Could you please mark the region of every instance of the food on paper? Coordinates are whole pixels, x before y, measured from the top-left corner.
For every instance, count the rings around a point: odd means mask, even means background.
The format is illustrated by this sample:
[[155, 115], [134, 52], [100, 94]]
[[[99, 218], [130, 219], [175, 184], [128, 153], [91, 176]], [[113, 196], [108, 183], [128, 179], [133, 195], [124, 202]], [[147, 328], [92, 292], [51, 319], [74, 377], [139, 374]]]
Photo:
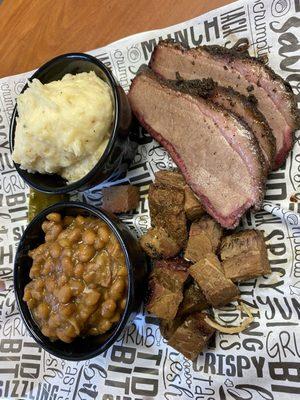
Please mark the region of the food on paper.
[[175, 256], [180, 252], [181, 248], [177, 242], [170, 236], [164, 228], [160, 227], [152, 227], [141, 237], [140, 242], [141, 246], [146, 253], [148, 255], [152, 258], [171, 258]]
[[162, 185], [166, 186], [173, 187], [180, 190], [184, 190], [184, 209], [187, 219], [193, 220], [199, 217], [205, 213], [205, 211], [202, 205], [196, 197], [192, 191], [186, 183], [184, 178], [179, 171], [172, 171], [162, 170], [155, 173], [155, 182]]
[[128, 212], [137, 208], [139, 203], [139, 187], [131, 185], [127, 185], [113, 186], [102, 189], [102, 208], [107, 211], [114, 213], [124, 213]]
[[235, 228], [244, 212], [252, 206], [259, 207], [261, 203], [265, 181], [265, 175], [262, 168], [260, 149], [250, 128], [241, 123], [237, 117], [203, 98], [194, 96], [178, 91], [173, 85], [161, 80], [151, 72], [143, 70], [133, 81], [129, 94], [129, 98], [132, 109], [141, 123], [170, 153], [180, 168], [189, 185], [209, 213], [224, 227]]
[[221, 243], [220, 256], [225, 276], [235, 281], [242, 281], [252, 279], [262, 275], [266, 275], [271, 273], [270, 265], [264, 240], [263, 233], [253, 229], [251, 230], [247, 230], [230, 235], [223, 238]]
[[45, 242], [28, 253], [33, 260], [30, 275], [31, 281], [26, 285], [24, 293], [24, 301], [26, 301], [34, 319], [44, 335], [53, 340], [59, 339], [69, 344], [78, 336], [96, 335], [103, 334], [119, 321], [126, 306], [127, 292], [127, 268], [124, 254], [119, 242], [106, 223], [96, 218], [79, 216], [75, 217], [69, 216], [63, 217], [57, 213], [51, 213], [43, 223], [42, 228], [45, 233]]
[[184, 209], [187, 219], [191, 221], [193, 221], [199, 218], [205, 214], [205, 210], [203, 206], [199, 200], [197, 198], [193, 192], [188, 185], [185, 185], [184, 190], [185, 194], [185, 198]]
[[36, 79], [29, 83], [29, 87], [17, 99], [18, 114], [13, 155], [13, 159], [21, 168], [29, 171], [49, 174], [57, 173], [70, 182], [78, 180], [87, 174], [95, 165], [102, 155], [108, 143], [111, 133], [114, 114], [113, 95], [110, 86], [92, 72], [84, 72], [75, 75], [67, 74], [59, 81], [55, 81], [45, 84]]
[[200, 260], [189, 268], [189, 272], [203, 292], [208, 302], [214, 307], [221, 307], [235, 300], [239, 297], [239, 291], [236, 285], [229, 279], [225, 277], [221, 264], [217, 256], [211, 253], [206, 255]]
[[185, 180], [181, 173], [177, 171], [160, 170], [155, 173], [155, 182], [162, 185], [176, 188], [181, 190], [185, 188], [186, 184]]
[[[179, 230], [183, 231], [182, 224], [184, 220], [189, 239], [180, 245], [174, 239], [174, 225], [168, 233], [160, 224], [166, 225], [167, 219], [171, 220], [177, 215], [190, 209], [183, 206], [191, 193], [186, 190], [187, 186], [183, 176], [177, 171], [158, 171], [155, 175], [155, 182], [150, 185], [149, 196], [149, 209], [154, 211], [154, 223], [151, 217], [151, 224], [156, 226], [152, 227], [141, 237], [140, 242], [143, 249], [153, 260], [153, 268], [150, 275], [148, 291], [147, 311], [159, 317], [161, 333], [170, 345], [187, 357], [194, 360], [207, 344], [209, 339], [215, 330], [227, 333], [239, 333], [248, 327], [253, 320], [252, 316], [246, 311], [249, 316], [238, 326], [222, 326], [208, 316], [210, 307], [222, 307], [240, 299], [240, 293], [235, 281], [255, 278], [271, 273], [270, 265], [264, 240], [263, 233], [254, 229], [230, 234], [223, 229], [218, 222], [208, 215], [201, 212], [200, 217], [192, 222], [187, 218], [179, 218]], [[195, 195], [194, 201], [201, 204]], [[161, 190], [165, 191], [162, 196]]]
[[183, 299], [179, 307], [177, 315], [181, 317], [182, 316], [187, 315], [207, 309], [209, 306], [209, 304], [205, 297], [204, 293], [196, 282], [197, 281], [192, 281], [185, 289], [183, 295]]
[[271, 169], [274, 163], [276, 148], [276, 140], [264, 116], [257, 108], [257, 101], [253, 96], [247, 97], [231, 88], [222, 87], [217, 84], [211, 79], [205, 79], [201, 80], [197, 80], [189, 81], [179, 80], [175, 86], [181, 90], [190, 92], [197, 96], [198, 95], [203, 96], [204, 92], [205, 97], [214, 103], [233, 113], [250, 127], [257, 140], [263, 156], [263, 167], [267, 175]]
[[208, 324], [205, 320], [206, 315], [203, 313], [196, 313], [188, 316], [184, 321], [173, 333], [168, 341], [168, 344], [180, 352], [186, 357], [191, 360], [195, 360], [199, 354], [201, 352], [205, 349], [211, 337], [214, 333], [215, 329]]
[[186, 218], [184, 210], [184, 192], [183, 190], [170, 185], [158, 183], [150, 184], [148, 197], [151, 222], [154, 227], [162, 227], [168, 234], [172, 238], [176, 241], [180, 248], [183, 248], [187, 239], [187, 235]]
[[149, 296], [147, 306], [148, 311], [163, 319], [174, 319], [178, 310], [179, 305], [183, 299], [182, 288], [189, 275], [188, 268], [190, 264], [181, 258], [175, 258], [171, 260], [156, 260], [154, 263], [149, 282]]
[[189, 237], [186, 248], [184, 253], [184, 257], [192, 262], [196, 262], [202, 259], [206, 254], [211, 253], [216, 253], [219, 247], [223, 231], [221, 227], [217, 222], [207, 215], [205, 215], [200, 219], [192, 223], [189, 233]]
[[150, 63], [152, 70], [166, 79], [176, 80], [178, 75], [185, 80], [191, 80], [208, 78], [212, 79], [221, 86], [233, 88], [237, 91], [246, 96], [250, 95], [254, 96], [257, 102], [257, 107], [266, 119], [276, 140], [276, 150], [274, 170], [282, 165], [292, 147], [293, 141], [293, 133], [299, 125], [295, 97], [289, 84], [278, 75], [260, 59], [250, 57], [245, 48], [235, 47], [231, 49], [215, 45], [211, 46], [202, 46], [191, 49], [184, 49], [180, 44], [162, 40], [155, 48]]

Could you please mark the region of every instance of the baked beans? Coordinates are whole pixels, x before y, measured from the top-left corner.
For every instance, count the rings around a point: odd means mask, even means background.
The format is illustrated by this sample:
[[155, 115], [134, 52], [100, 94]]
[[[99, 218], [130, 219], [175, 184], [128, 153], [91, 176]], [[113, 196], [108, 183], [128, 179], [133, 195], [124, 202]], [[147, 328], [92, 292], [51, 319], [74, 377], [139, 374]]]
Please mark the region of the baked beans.
[[128, 278], [125, 257], [119, 242], [106, 223], [96, 218], [79, 216], [75, 217], [68, 216], [64, 217], [57, 213], [50, 213], [41, 226], [45, 234], [45, 242], [27, 254], [33, 259], [30, 275], [31, 281], [26, 285], [23, 298], [27, 303], [32, 315], [44, 335], [53, 340], [59, 339], [67, 343], [72, 342], [77, 336], [98, 335], [106, 332], [119, 321], [126, 305]]

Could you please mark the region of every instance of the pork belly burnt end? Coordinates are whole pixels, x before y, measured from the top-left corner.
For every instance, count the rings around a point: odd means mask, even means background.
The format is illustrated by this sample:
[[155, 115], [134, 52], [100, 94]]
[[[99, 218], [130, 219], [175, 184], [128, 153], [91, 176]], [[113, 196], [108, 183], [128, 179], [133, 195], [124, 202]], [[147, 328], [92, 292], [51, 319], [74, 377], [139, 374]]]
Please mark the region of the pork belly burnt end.
[[197, 283], [194, 281], [184, 290], [183, 299], [178, 310], [177, 317], [181, 317], [185, 315], [191, 314], [195, 312], [199, 312], [210, 307], [201, 289]]
[[219, 259], [213, 254], [209, 254], [189, 268], [189, 272], [201, 288], [208, 302], [215, 307], [223, 306], [232, 301], [237, 299], [239, 295], [239, 291], [236, 285], [229, 279], [225, 277]]
[[183, 176], [180, 172], [176, 171], [169, 171], [161, 170], [155, 173], [155, 183], [158, 184], [162, 184], [162, 185], [174, 187], [174, 188], [184, 190], [186, 184], [185, 180]]
[[207, 254], [210, 253], [216, 253], [220, 243], [223, 230], [219, 224], [209, 216], [203, 216], [199, 221], [193, 222], [190, 229], [188, 243], [184, 255], [186, 259], [193, 262], [197, 262]]
[[263, 275], [270, 274], [271, 270], [263, 234], [261, 231], [255, 230], [247, 230], [227, 236], [222, 239], [220, 254], [224, 271], [226, 277], [231, 279], [234, 281], [241, 281], [251, 279]]
[[185, 245], [187, 238], [187, 232], [186, 219], [184, 211], [184, 194], [183, 190], [169, 186], [157, 184], [150, 184], [149, 193], [148, 197], [149, 201], [149, 207], [151, 220], [151, 224], [156, 227], [163, 227], [172, 238], [178, 243], [181, 248]]
[[154, 279], [150, 280], [148, 288], [149, 292], [149, 298], [147, 306], [147, 311], [152, 314], [156, 315], [158, 317], [164, 319], [174, 319], [176, 315], [179, 305], [182, 300], [182, 292], [178, 291], [173, 292], [158, 281], [158, 280]]
[[181, 249], [177, 242], [171, 237], [170, 237], [163, 227], [155, 227], [149, 229], [146, 234], [145, 234], [140, 238], [140, 242], [141, 246], [146, 253], [152, 258], [169, 258], [173, 257], [177, 255]]
[[191, 96], [185, 93], [179, 92], [158, 79], [154, 74], [144, 70], [134, 79], [129, 92], [129, 98], [132, 109], [142, 125], [167, 149], [182, 172], [187, 182], [206, 210], [210, 214], [225, 227], [230, 228], [235, 227], [246, 210], [252, 206], [260, 207], [265, 179], [262, 169], [261, 158], [261, 152], [253, 133], [247, 128], [232, 114], [204, 99]]
[[135, 186], [129, 185], [122, 185], [118, 186], [104, 188], [102, 190], [102, 196], [103, 194], [102, 203], [102, 208], [107, 211], [114, 213], [124, 213], [137, 208], [139, 203], [139, 188]]
[[292, 146], [293, 138], [293, 133], [299, 125], [295, 97], [289, 84], [258, 59], [252, 58], [244, 52], [238, 52], [234, 49], [229, 49], [218, 46], [204, 46], [187, 50], [180, 45], [169, 41], [162, 41], [156, 47], [152, 55], [150, 63], [152, 69], [166, 79], [176, 79], [179, 74], [182, 79], [189, 80], [211, 78], [222, 86], [231, 87], [245, 96], [254, 95], [257, 100], [257, 107], [266, 119], [276, 139], [276, 151], [275, 168], [279, 167], [285, 160]]
[[168, 260], [159, 260], [154, 263], [154, 267], [150, 276], [149, 285], [149, 294], [147, 306], [147, 311], [154, 314], [158, 317], [169, 320], [174, 319], [177, 313], [179, 305], [183, 298], [183, 285], [188, 277], [188, 269], [190, 264], [180, 258], [175, 258]]
[[183, 321], [183, 319], [179, 317], [177, 317], [173, 320], [169, 320], [161, 319], [159, 324], [161, 335], [167, 340], [169, 340], [172, 336], [176, 330]]
[[158, 171], [155, 175], [155, 183], [164, 185], [174, 187], [178, 189], [184, 190], [184, 209], [186, 216], [189, 220], [194, 220], [200, 217], [205, 214], [205, 210], [188, 185], [187, 186], [183, 176], [180, 172], [176, 171]]
[[187, 317], [185, 321], [177, 328], [171, 336], [168, 342], [169, 345], [181, 353], [187, 358], [193, 361], [196, 359], [200, 352], [204, 350], [208, 343], [215, 330], [204, 321], [205, 314], [201, 313], [196, 313]]
[[184, 209], [187, 218], [192, 221], [197, 219], [204, 215], [205, 214], [205, 210], [204, 208], [193, 192], [190, 188], [190, 187], [186, 185], [184, 189], [185, 197]]

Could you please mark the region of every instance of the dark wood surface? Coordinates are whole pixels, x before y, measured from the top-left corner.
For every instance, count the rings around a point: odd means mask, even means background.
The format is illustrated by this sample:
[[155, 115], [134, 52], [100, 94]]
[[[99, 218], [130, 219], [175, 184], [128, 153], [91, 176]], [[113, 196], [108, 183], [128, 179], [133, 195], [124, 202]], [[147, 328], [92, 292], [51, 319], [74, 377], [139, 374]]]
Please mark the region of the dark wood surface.
[[231, 0], [104, 0], [4, 0], [0, 5], [0, 52], [1, 56], [0, 69], [0, 77], [20, 73], [36, 68], [47, 60], [59, 54], [76, 51], [87, 51], [103, 46], [123, 37], [139, 32], [166, 27], [198, 16], [213, 9], [232, 2]]

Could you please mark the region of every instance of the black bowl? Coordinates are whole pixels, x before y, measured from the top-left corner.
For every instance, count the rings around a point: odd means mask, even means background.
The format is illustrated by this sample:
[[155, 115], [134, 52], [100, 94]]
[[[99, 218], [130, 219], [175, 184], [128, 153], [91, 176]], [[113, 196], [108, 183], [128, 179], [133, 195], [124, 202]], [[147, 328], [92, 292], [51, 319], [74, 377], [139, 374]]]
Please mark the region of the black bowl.
[[[15, 168], [27, 184], [37, 190], [45, 193], [54, 194], [62, 194], [77, 190], [83, 191], [92, 187], [108, 179], [112, 174], [123, 162], [128, 164], [133, 156], [137, 145], [130, 135], [130, 128], [132, 120], [132, 116], [130, 106], [126, 95], [122, 88], [116, 81], [109, 69], [100, 61], [94, 57], [83, 53], [71, 53], [56, 57], [45, 64], [36, 71], [29, 79], [30, 82], [35, 78], [39, 79], [43, 84], [56, 80], [60, 80], [66, 74], [76, 74], [82, 72], [87, 72], [94, 71], [98, 76], [109, 84], [113, 92], [114, 100], [115, 117], [109, 142], [103, 154], [93, 169], [81, 179], [68, 185], [66, 180], [56, 174], [50, 174], [30, 173], [26, 170], [20, 168], [20, 165], [15, 163]], [[13, 112], [10, 125], [10, 151], [13, 152], [16, 126], [17, 108], [17, 104]], [[21, 92], [22, 94], [28, 87], [27, 83]]]
[[[80, 202], [62, 202], [51, 206], [44, 210], [33, 219], [27, 227], [20, 241], [15, 258], [14, 273], [14, 287], [17, 303], [23, 320], [29, 332], [36, 342], [47, 351], [52, 354], [63, 359], [80, 361], [94, 357], [102, 353], [112, 345], [126, 326], [132, 322], [141, 305], [145, 291], [147, 267], [145, 257], [137, 241], [127, 227], [119, 221], [116, 217], [94, 207]], [[119, 323], [114, 326], [106, 334], [95, 336], [88, 336], [84, 338], [79, 337], [69, 344], [63, 342], [59, 340], [55, 341], [51, 341], [43, 335], [33, 318], [25, 301], [23, 301], [24, 289], [27, 283], [30, 282], [29, 272], [32, 264], [32, 260], [28, 255], [28, 251], [35, 248], [39, 245], [44, 242], [44, 234], [41, 228], [42, 223], [49, 212], [58, 212], [64, 215], [79, 215], [96, 217], [106, 222], [119, 241], [124, 252], [128, 271], [128, 287], [127, 304]]]

